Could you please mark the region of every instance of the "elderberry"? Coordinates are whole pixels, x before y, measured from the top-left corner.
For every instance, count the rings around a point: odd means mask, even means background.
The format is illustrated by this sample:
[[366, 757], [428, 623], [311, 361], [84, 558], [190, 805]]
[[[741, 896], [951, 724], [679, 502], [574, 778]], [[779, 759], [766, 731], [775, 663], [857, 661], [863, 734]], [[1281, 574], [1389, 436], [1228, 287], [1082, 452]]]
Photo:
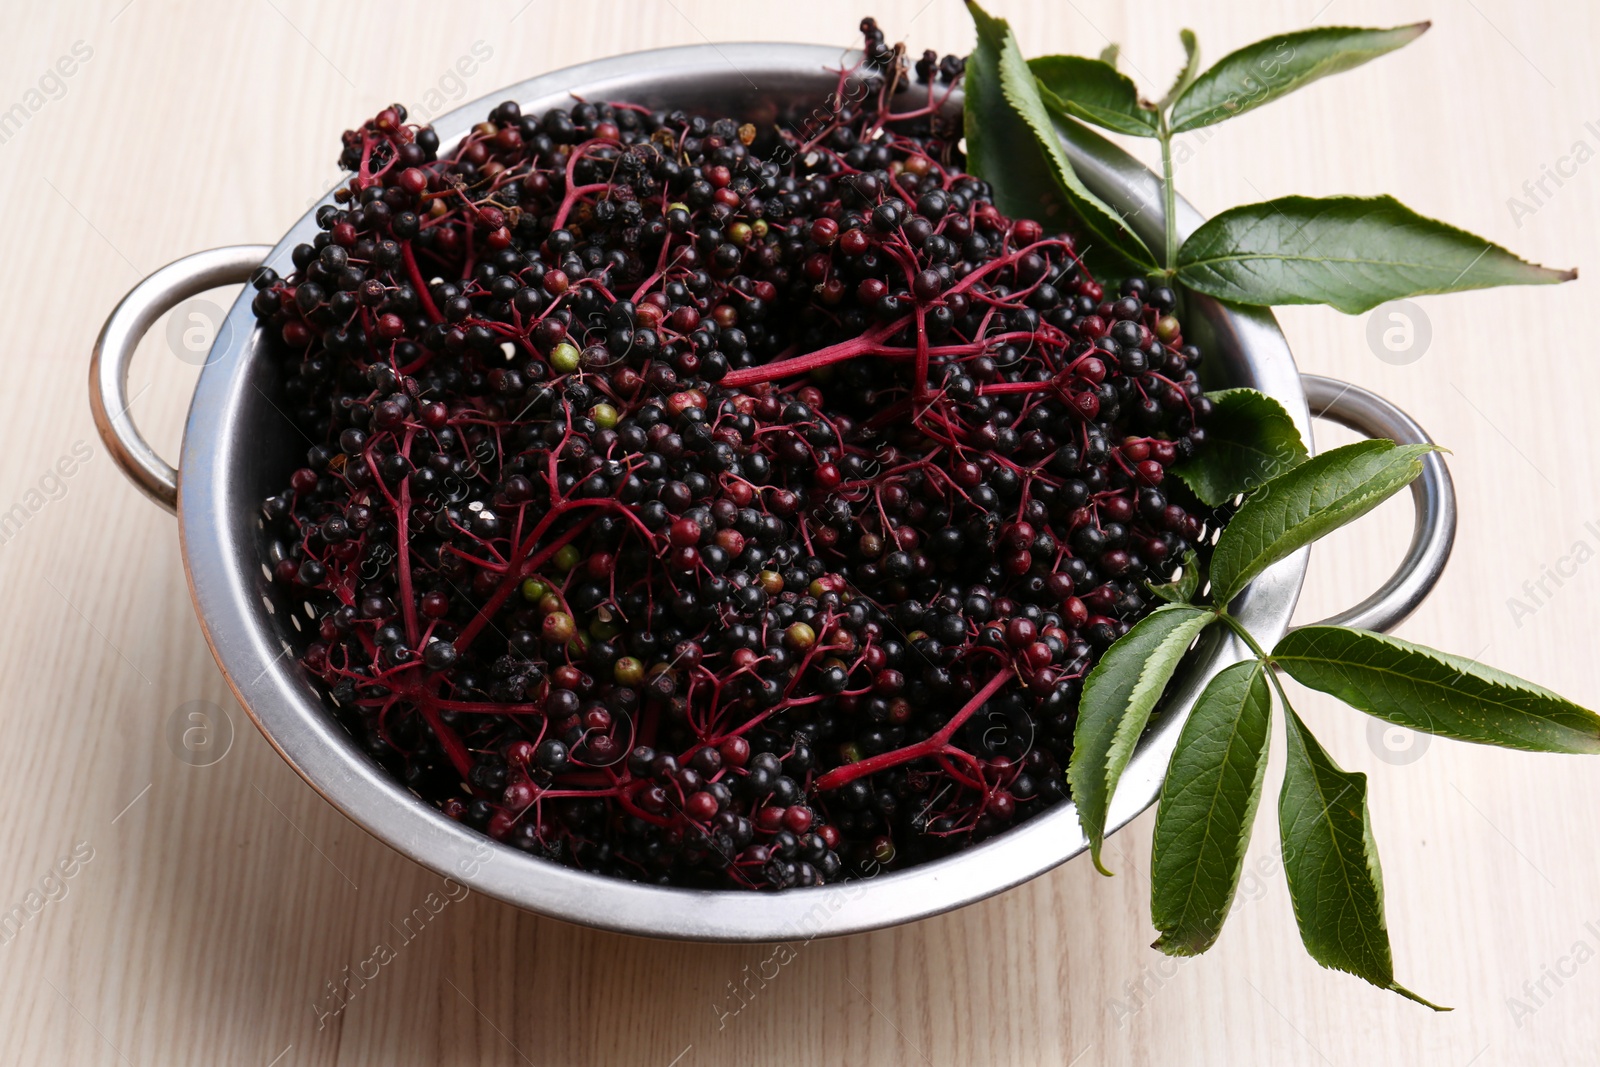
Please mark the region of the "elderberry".
[[448, 150], [395, 106], [343, 136], [341, 162], [356, 173], [315, 216], [321, 233], [294, 251], [292, 274], [256, 273], [254, 307], [279, 365], [280, 405], [315, 447], [263, 503], [271, 580], [294, 604], [296, 652], [362, 748], [429, 804], [509, 845], [609, 876], [700, 887], [791, 888], [915, 864], [967, 847], [1061, 802], [1080, 683], [1102, 650], [1153, 608], [1144, 583], [1161, 580], [1212, 532], [1169, 469], [1203, 440], [1208, 410], [1170, 288], [1134, 277], [1108, 288], [1082, 267], [1074, 238], [999, 212], [986, 183], [963, 172], [959, 122], [906, 102], [961, 79], [962, 60], [923, 53], [913, 89], [908, 54], [863, 20], [865, 95], [817, 129], [592, 101], [534, 116], [504, 102]]

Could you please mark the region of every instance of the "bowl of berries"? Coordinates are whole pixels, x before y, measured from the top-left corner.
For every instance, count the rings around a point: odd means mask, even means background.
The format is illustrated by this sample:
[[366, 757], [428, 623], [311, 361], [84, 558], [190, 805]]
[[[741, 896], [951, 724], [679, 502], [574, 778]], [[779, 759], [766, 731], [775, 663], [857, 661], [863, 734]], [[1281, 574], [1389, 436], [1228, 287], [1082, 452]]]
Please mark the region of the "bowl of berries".
[[[1269, 397], [1279, 433], [1309, 441], [1312, 413], [1403, 444], [1428, 442], [1415, 422], [1365, 390], [1300, 375], [1273, 315], [1118, 266], [1071, 212], [1041, 202], [1032, 218], [975, 169], [969, 71], [954, 57], [910, 61], [867, 22], [864, 52], [792, 44], [698, 45], [606, 59], [533, 78], [418, 127], [395, 105], [343, 136], [347, 180], [272, 245], [221, 248], [181, 259], [140, 283], [113, 313], [97, 345], [90, 392], [106, 445], [139, 488], [176, 513], [195, 610], [221, 670], [263, 735], [313, 788], [384, 843], [472, 889], [556, 918], [628, 933], [698, 940], [771, 941], [880, 928], [962, 907], [1047, 871], [1091, 847], [1068, 778], [1085, 684], [1106, 652], [1198, 579], [1245, 486], [1220, 500], [1189, 472], [1209, 449], [1274, 462], [1272, 449], [1215, 421], [1228, 390]], [[126, 369], [139, 337], [180, 299], [247, 280], [197, 381], [176, 470], [145, 445], [127, 414]], [[1161, 701], [1126, 732], [1119, 784], [1096, 823], [1111, 834], [1156, 800], [1188, 711], [1211, 680], [1248, 653], [1240, 635], [1218, 627], [1183, 641]], [[1056, 144], [1084, 189], [1151, 245], [1205, 221], [1133, 157], [1081, 126]], [[1418, 530], [1399, 572], [1340, 622], [1385, 630], [1417, 606], [1443, 567], [1455, 526], [1448, 474], [1432, 454], [1414, 484]], [[1302, 546], [1258, 567], [1230, 601], [1229, 616], [1266, 644], [1286, 633], [1309, 557]]]

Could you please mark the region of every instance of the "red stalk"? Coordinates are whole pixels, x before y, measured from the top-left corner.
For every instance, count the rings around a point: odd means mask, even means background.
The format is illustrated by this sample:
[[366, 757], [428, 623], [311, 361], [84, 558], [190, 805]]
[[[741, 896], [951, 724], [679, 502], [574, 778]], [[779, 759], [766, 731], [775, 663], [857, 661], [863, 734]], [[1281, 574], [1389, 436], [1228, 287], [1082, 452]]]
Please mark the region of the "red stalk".
[[818, 792], [835, 789], [859, 778], [921, 758], [936, 755], [943, 751], [953, 735], [972, 715], [1013, 676], [1008, 664], [998, 671], [938, 732], [921, 742], [834, 769], [816, 779], [814, 786]]
[[[898, 332], [916, 319], [918, 323], [918, 346], [915, 350], [891, 349], [887, 355], [916, 355], [920, 362], [927, 352], [925, 336], [920, 326], [924, 308], [920, 305], [915, 313], [909, 313], [888, 324], [872, 328], [858, 337], [797, 357], [735, 371], [725, 376], [721, 383], [725, 388], [742, 388], [804, 373], [858, 356], [882, 354], [879, 343]], [[987, 275], [1009, 265], [1026, 252], [1044, 245], [1064, 246], [1065, 242], [1055, 239], [1046, 239], [991, 261], [974, 271], [948, 290], [949, 294], [962, 292], [970, 288]]]
[[804, 373], [858, 356], [875, 354], [880, 342], [908, 324], [913, 316], [907, 315], [888, 324], [871, 329], [857, 337], [801, 356], [735, 371], [725, 376], [720, 385], [727, 388], [742, 388]]
[[428, 288], [422, 277], [421, 272], [414, 255], [410, 241], [403, 241], [401, 245], [402, 259], [423, 307], [432, 322], [442, 322], [443, 317], [434, 303]]

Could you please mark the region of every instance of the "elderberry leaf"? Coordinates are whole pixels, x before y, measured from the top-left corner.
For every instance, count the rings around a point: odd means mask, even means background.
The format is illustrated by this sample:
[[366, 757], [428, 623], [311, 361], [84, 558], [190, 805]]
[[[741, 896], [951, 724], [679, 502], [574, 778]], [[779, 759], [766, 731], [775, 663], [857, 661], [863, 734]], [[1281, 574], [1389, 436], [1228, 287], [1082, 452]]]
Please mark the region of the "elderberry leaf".
[[1186, 552], [1181, 561], [1179, 578], [1166, 583], [1146, 583], [1150, 592], [1167, 603], [1192, 603], [1201, 581], [1201, 568], [1196, 551], [1191, 549]]
[[1207, 220], [1186, 239], [1179, 251], [1178, 280], [1191, 289], [1218, 298], [1247, 305], [1326, 304], [1355, 315], [1392, 300], [1420, 295], [1522, 284], [1547, 284], [1573, 280], [1578, 274], [1531, 264], [1491, 241], [1419, 214], [1387, 195], [1375, 197], [1338, 196], [1323, 198], [1291, 196], [1229, 209]]
[[1278, 400], [1256, 390], [1238, 387], [1207, 394], [1213, 405], [1213, 413], [1206, 423], [1206, 439], [1191, 458], [1172, 470], [1206, 505], [1215, 507], [1241, 494], [1248, 493], [1309, 458], [1309, 454], [1294, 421]]
[[1228, 666], [1208, 683], [1185, 722], [1167, 771], [1160, 797], [1152, 847], [1151, 918], [1162, 934], [1152, 946], [1170, 955], [1198, 955], [1213, 945], [1232, 905], [1261, 793], [1270, 727], [1271, 699], [1263, 662], [1249, 660]]
[[1267, 567], [1368, 512], [1415, 479], [1422, 469], [1421, 456], [1438, 448], [1430, 443], [1399, 446], [1386, 439], [1361, 441], [1313, 457], [1266, 483], [1246, 499], [1217, 540], [1210, 564], [1213, 599], [1218, 604], [1226, 604]]
[[1248, 45], [1225, 56], [1173, 97], [1172, 128], [1174, 134], [1214, 124], [1268, 103], [1322, 77], [1346, 71], [1410, 43], [1427, 30], [1431, 23], [1423, 22], [1390, 29], [1331, 27], [1311, 29], [1279, 35]]
[[[1120, 159], [1125, 153], [1098, 129], [1089, 124], [1060, 113], [1052, 113], [1050, 117], [1059, 141], [1094, 160], [1104, 161]], [[1131, 270], [1148, 270], [1143, 267], [1130, 267], [1128, 258], [1120, 254], [1107, 242], [1087, 238], [1080, 241], [1074, 253], [1091, 276], [1098, 278], [1123, 277]]]
[[1191, 29], [1185, 28], [1180, 31], [1180, 40], [1185, 52], [1185, 63], [1171, 87], [1158, 104], [1158, 108], [1165, 109], [1194, 83], [1199, 73], [1200, 56], [1197, 38]]
[[999, 72], [1000, 46], [982, 31], [985, 24], [981, 9], [973, 8], [971, 12], [981, 31], [962, 75], [965, 136], [968, 170], [991, 184], [995, 204], [1002, 213], [1014, 217], [1030, 217], [1055, 226], [1061, 225], [1061, 195], [1053, 167], [1042, 146], [1038, 146], [1024, 119], [1006, 101]]
[[1086, 678], [1080, 702], [1068, 772], [1069, 784], [1096, 868], [1109, 875], [1100, 858], [1109, 806], [1117, 785], [1151, 714], [1182, 658], [1202, 631], [1216, 619], [1215, 612], [1184, 604], [1167, 604], [1133, 626], [1127, 634], [1112, 644]]
[[1153, 137], [1157, 135], [1157, 112], [1140, 104], [1137, 88], [1131, 79], [1117, 71], [1114, 66], [1103, 61], [1070, 55], [1039, 56], [1028, 61], [1028, 67], [1038, 80], [1040, 97], [1048, 109], [1057, 114], [1072, 116], [1114, 131], [1136, 136]]
[[1107, 45], [1101, 52], [1099, 56], [1100, 61], [1116, 68], [1120, 57], [1120, 45], [1114, 42]]
[[1287, 765], [1279, 799], [1279, 821], [1283, 864], [1300, 933], [1309, 954], [1323, 966], [1348, 972], [1438, 1011], [1452, 1010], [1429, 1002], [1395, 982], [1391, 949], [1384, 914], [1382, 875], [1366, 802], [1366, 775], [1342, 770], [1334, 763], [1292, 709], [1285, 705]]
[[1355, 708], [1396, 725], [1470, 742], [1529, 751], [1600, 754], [1600, 716], [1540, 686], [1468, 659], [1376, 633], [1334, 626], [1308, 626], [1289, 632], [1274, 649], [1273, 658], [1292, 677], [1311, 688], [1330, 693]]
[[977, 29], [977, 40], [963, 76], [965, 134], [968, 169], [991, 184], [997, 209], [1010, 217], [1034, 219], [1058, 232], [1067, 222], [1061, 215], [1062, 200], [1096, 239], [1141, 270], [1154, 270], [1154, 256], [1118, 213], [1088, 189], [1073, 170], [1040, 95], [1037, 81], [1028, 66], [1006, 21], [989, 16], [976, 2], [966, 3]]

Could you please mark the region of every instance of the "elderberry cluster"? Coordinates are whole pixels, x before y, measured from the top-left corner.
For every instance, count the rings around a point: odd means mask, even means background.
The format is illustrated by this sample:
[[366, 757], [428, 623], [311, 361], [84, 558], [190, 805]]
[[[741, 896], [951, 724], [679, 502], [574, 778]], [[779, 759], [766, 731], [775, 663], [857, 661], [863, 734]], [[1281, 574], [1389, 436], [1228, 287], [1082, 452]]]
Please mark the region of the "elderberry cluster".
[[354, 172], [285, 277], [258, 272], [254, 307], [282, 364], [282, 406], [316, 445], [265, 507], [272, 579], [317, 621], [298, 653], [372, 757], [446, 814], [511, 845], [595, 872], [667, 884], [785, 888], [918, 862], [964, 848], [1060, 801], [1081, 681], [1099, 653], [1153, 607], [1144, 583], [1161, 579], [1209, 534], [1165, 472], [1201, 442], [1208, 409], [1167, 288], [1134, 278], [1107, 294], [1079, 263], [1073, 239], [998, 213], [985, 183], [967, 174], [942, 106], [962, 63], [926, 55], [909, 78], [903, 52], [866, 19], [859, 93], [820, 126], [781, 121], [768, 128], [617, 102], [526, 115], [506, 101], [447, 151], [397, 105], [345, 135], [341, 163]]

